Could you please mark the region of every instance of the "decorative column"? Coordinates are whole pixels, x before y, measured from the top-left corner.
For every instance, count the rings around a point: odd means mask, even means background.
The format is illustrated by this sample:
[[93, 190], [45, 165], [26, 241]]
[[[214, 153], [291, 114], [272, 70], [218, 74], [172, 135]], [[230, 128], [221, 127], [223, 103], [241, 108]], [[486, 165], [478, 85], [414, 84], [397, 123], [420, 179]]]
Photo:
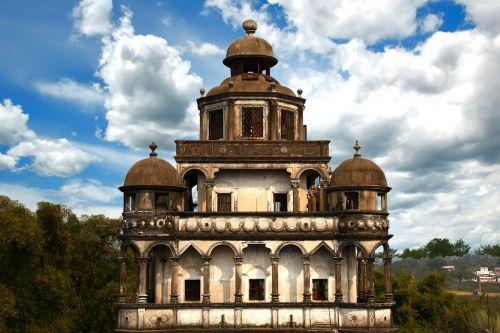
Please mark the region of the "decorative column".
[[269, 123], [270, 139], [273, 140], [278, 140], [280, 139], [279, 134], [279, 130], [280, 126], [278, 114], [277, 110], [278, 108], [277, 101], [273, 100], [272, 100], [270, 101], [269, 102]]
[[172, 257], [171, 259], [170, 257], [171, 265], [171, 270], [172, 274], [171, 283], [171, 287], [170, 302], [173, 303], [178, 303], [178, 277], [179, 261], [180, 257]]
[[303, 125], [303, 113], [304, 107], [302, 104], [298, 109], [297, 132], [298, 140], [306, 140]]
[[336, 257], [335, 260], [336, 260], [335, 265], [335, 289], [336, 287], [335, 296], [335, 302], [339, 303], [343, 302], [342, 287], [342, 272], [343, 258], [341, 257]]
[[126, 258], [122, 256], [120, 258], [119, 256], [120, 266], [120, 282], [119, 289], [118, 302], [121, 303], [125, 303], [126, 301], [126, 291], [127, 293], [126, 286], [127, 271], [126, 268]]
[[365, 286], [366, 266], [366, 264], [365, 259], [361, 257], [362, 258], [357, 258], [358, 262], [358, 272], [357, 289], [358, 293], [357, 300], [358, 303], [361, 303], [365, 301], [365, 290], [364, 292]]
[[203, 262], [203, 289], [202, 302], [205, 303], [210, 303], [210, 265], [211, 257], [204, 257], [202, 258]]
[[311, 302], [311, 288], [310, 267], [310, 262], [311, 258], [308, 256], [304, 256], [303, 259], [304, 280], [304, 285], [303, 302], [306, 303]]
[[375, 299], [374, 282], [374, 266], [375, 258], [371, 257], [366, 259], [367, 260], [366, 275], [366, 283], [365, 287], [366, 299], [368, 303], [374, 303]]
[[272, 287], [271, 302], [275, 303], [280, 301], [279, 300], [279, 283], [278, 279], [279, 259], [281, 259], [277, 256], [273, 256], [271, 257], [272, 269]]
[[388, 256], [383, 258], [384, 260], [384, 267], [385, 287], [385, 298], [386, 302], [393, 302], [394, 298], [392, 290], [392, 274], [391, 270], [392, 258]]
[[214, 181], [212, 180], [207, 180], [205, 181], [206, 193], [206, 211], [208, 212], [212, 212], [213, 204], [213, 191]]
[[237, 137], [237, 128], [238, 128], [235, 123], [235, 112], [234, 110], [235, 102], [232, 98], [227, 101], [227, 125], [227, 138], [230, 140], [235, 140]]
[[241, 304], [242, 302], [242, 269], [243, 257], [241, 256], [236, 256], [232, 259], [234, 259], [235, 269], [235, 303], [237, 304]]
[[147, 268], [148, 258], [144, 257], [137, 257], [136, 261], [139, 267], [139, 283], [137, 295], [137, 303], [147, 303]]
[[327, 203], [325, 190], [327, 185], [327, 180], [323, 179], [320, 179], [319, 190], [319, 211], [322, 212], [326, 211], [327, 209]]
[[291, 179], [291, 183], [293, 194], [293, 210], [294, 212], [298, 212], [300, 211], [299, 190], [300, 184], [300, 180]]

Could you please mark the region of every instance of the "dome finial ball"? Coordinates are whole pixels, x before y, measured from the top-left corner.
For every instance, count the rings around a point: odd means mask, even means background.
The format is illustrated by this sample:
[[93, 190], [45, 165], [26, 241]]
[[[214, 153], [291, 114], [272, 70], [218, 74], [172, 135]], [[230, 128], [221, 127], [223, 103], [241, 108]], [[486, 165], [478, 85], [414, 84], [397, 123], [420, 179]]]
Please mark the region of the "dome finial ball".
[[246, 19], [248, 20], [243, 21], [243, 28], [248, 35], [251, 35], [255, 33], [257, 29], [257, 24], [255, 20], [251, 19]]

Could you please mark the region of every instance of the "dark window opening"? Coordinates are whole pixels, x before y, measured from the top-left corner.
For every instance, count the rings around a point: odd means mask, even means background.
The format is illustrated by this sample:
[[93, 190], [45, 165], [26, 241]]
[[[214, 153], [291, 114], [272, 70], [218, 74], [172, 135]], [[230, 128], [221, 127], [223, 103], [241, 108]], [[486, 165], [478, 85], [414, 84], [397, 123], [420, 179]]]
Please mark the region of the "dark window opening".
[[125, 207], [125, 211], [135, 211], [136, 209], [136, 199], [135, 194], [129, 194], [126, 196]]
[[249, 282], [249, 300], [263, 301], [265, 299], [264, 296], [264, 279], [250, 279]]
[[185, 280], [185, 301], [199, 301], [200, 299], [200, 280]]
[[326, 279], [313, 279], [313, 288], [312, 299], [315, 301], [327, 301], [328, 299], [328, 280]]
[[243, 136], [249, 138], [263, 138], [263, 108], [259, 107], [244, 107], [242, 110], [242, 128]]
[[231, 193], [218, 193], [217, 196], [217, 211], [220, 212], [230, 212], [231, 210]]
[[345, 193], [346, 197], [346, 209], [359, 209], [358, 192], [347, 192]]
[[274, 193], [274, 211], [277, 212], [286, 212], [287, 210], [287, 194], [285, 193]]
[[155, 193], [155, 209], [162, 210], [168, 210], [169, 208], [169, 197], [168, 193]]
[[215, 110], [211, 111], [208, 112], [209, 132], [209, 140], [218, 140], [223, 138], [223, 111], [224, 110], [220, 109], [219, 110]]
[[294, 112], [292, 111], [286, 110], [282, 110], [281, 113], [281, 139], [284, 140], [294, 140], [294, 133], [295, 129], [294, 118]]

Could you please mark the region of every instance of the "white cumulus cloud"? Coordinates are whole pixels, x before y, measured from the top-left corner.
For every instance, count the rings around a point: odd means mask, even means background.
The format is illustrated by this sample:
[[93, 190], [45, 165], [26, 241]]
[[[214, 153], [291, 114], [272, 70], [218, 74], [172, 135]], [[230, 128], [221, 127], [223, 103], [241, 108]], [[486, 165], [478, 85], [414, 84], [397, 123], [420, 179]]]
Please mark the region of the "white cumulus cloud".
[[14, 105], [10, 99], [4, 99], [0, 105], [0, 144], [7, 144], [18, 141], [23, 138], [34, 138], [34, 133], [28, 128], [27, 124], [29, 117], [28, 115], [24, 113], [20, 105]]
[[[0, 168], [16, 171], [20, 171], [29, 168], [38, 174], [42, 175], [67, 177], [79, 172], [89, 164], [101, 160], [97, 156], [77, 148], [71, 142], [64, 138], [55, 139], [45, 138], [39, 138], [27, 125], [29, 116], [23, 112], [22, 107], [14, 104], [9, 99], [5, 99], [0, 105], [0, 139], [2, 144], [11, 146], [6, 153], [0, 153]], [[19, 161], [23, 158], [28, 158], [31, 162], [25, 165], [19, 165]]]
[[112, 28], [111, 17], [113, 5], [112, 4], [112, 0], [81, 0], [77, 6], [73, 9], [73, 16], [75, 20], [75, 26], [78, 32], [86, 36], [99, 36], [110, 32]]
[[104, 102], [105, 96], [103, 91], [99, 84], [95, 83], [89, 84], [83, 84], [68, 78], [62, 78], [56, 82], [44, 82], [42, 81], [35, 83], [36, 90], [42, 94], [56, 98], [76, 102], [86, 107], [102, 105]]
[[103, 81], [108, 94], [105, 104], [107, 110], [106, 117], [108, 124], [105, 133], [105, 138], [110, 141], [116, 141], [132, 147], [142, 147], [154, 140], [160, 142], [172, 142], [175, 138], [190, 132], [195, 134], [197, 118], [196, 106], [194, 104], [196, 93], [202, 85], [202, 81], [200, 77], [190, 71], [190, 63], [182, 59], [178, 50], [168, 44], [165, 39], [152, 35], [136, 35], [131, 22], [132, 12], [124, 6], [119, 26], [104, 41], [102, 55], [99, 65], [98, 75]]
[[188, 47], [188, 51], [193, 54], [197, 56], [221, 56], [225, 54], [225, 50], [221, 48], [214, 44], [205, 42], [198, 44], [192, 41], [187, 41]]
[[428, 14], [420, 23], [420, 27], [421, 31], [426, 33], [433, 32], [439, 29], [439, 28], [443, 23], [443, 19], [441, 16], [434, 14]]

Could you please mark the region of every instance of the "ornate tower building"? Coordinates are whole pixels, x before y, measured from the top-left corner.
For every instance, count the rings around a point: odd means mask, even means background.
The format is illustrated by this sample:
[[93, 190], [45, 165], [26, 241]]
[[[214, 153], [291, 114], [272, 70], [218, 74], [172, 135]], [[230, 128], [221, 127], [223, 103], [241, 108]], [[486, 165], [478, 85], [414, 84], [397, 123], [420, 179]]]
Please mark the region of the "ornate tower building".
[[[331, 173], [329, 169], [329, 141], [307, 141], [307, 127], [303, 123], [304, 103], [300, 89], [295, 93], [271, 76], [271, 70], [277, 63], [272, 47], [267, 41], [254, 35], [258, 25], [252, 19], [242, 23], [247, 35], [236, 40], [229, 46], [223, 63], [230, 68], [230, 76], [206, 93], [203, 88], [197, 101], [200, 114], [200, 137], [198, 141], [177, 140], [176, 168], [157, 156], [156, 145], [152, 143], [150, 157], [136, 163], [130, 170], [121, 189], [124, 194], [123, 225], [121, 235], [121, 265], [118, 332], [248, 331], [381, 332], [394, 331], [392, 320], [391, 260], [389, 246], [387, 194], [390, 190], [383, 172], [375, 163], [361, 157], [356, 141], [354, 157], [343, 162]], [[374, 274], [376, 267], [375, 252], [379, 247], [383, 250], [382, 263], [385, 279], [385, 294], [376, 296]]]

